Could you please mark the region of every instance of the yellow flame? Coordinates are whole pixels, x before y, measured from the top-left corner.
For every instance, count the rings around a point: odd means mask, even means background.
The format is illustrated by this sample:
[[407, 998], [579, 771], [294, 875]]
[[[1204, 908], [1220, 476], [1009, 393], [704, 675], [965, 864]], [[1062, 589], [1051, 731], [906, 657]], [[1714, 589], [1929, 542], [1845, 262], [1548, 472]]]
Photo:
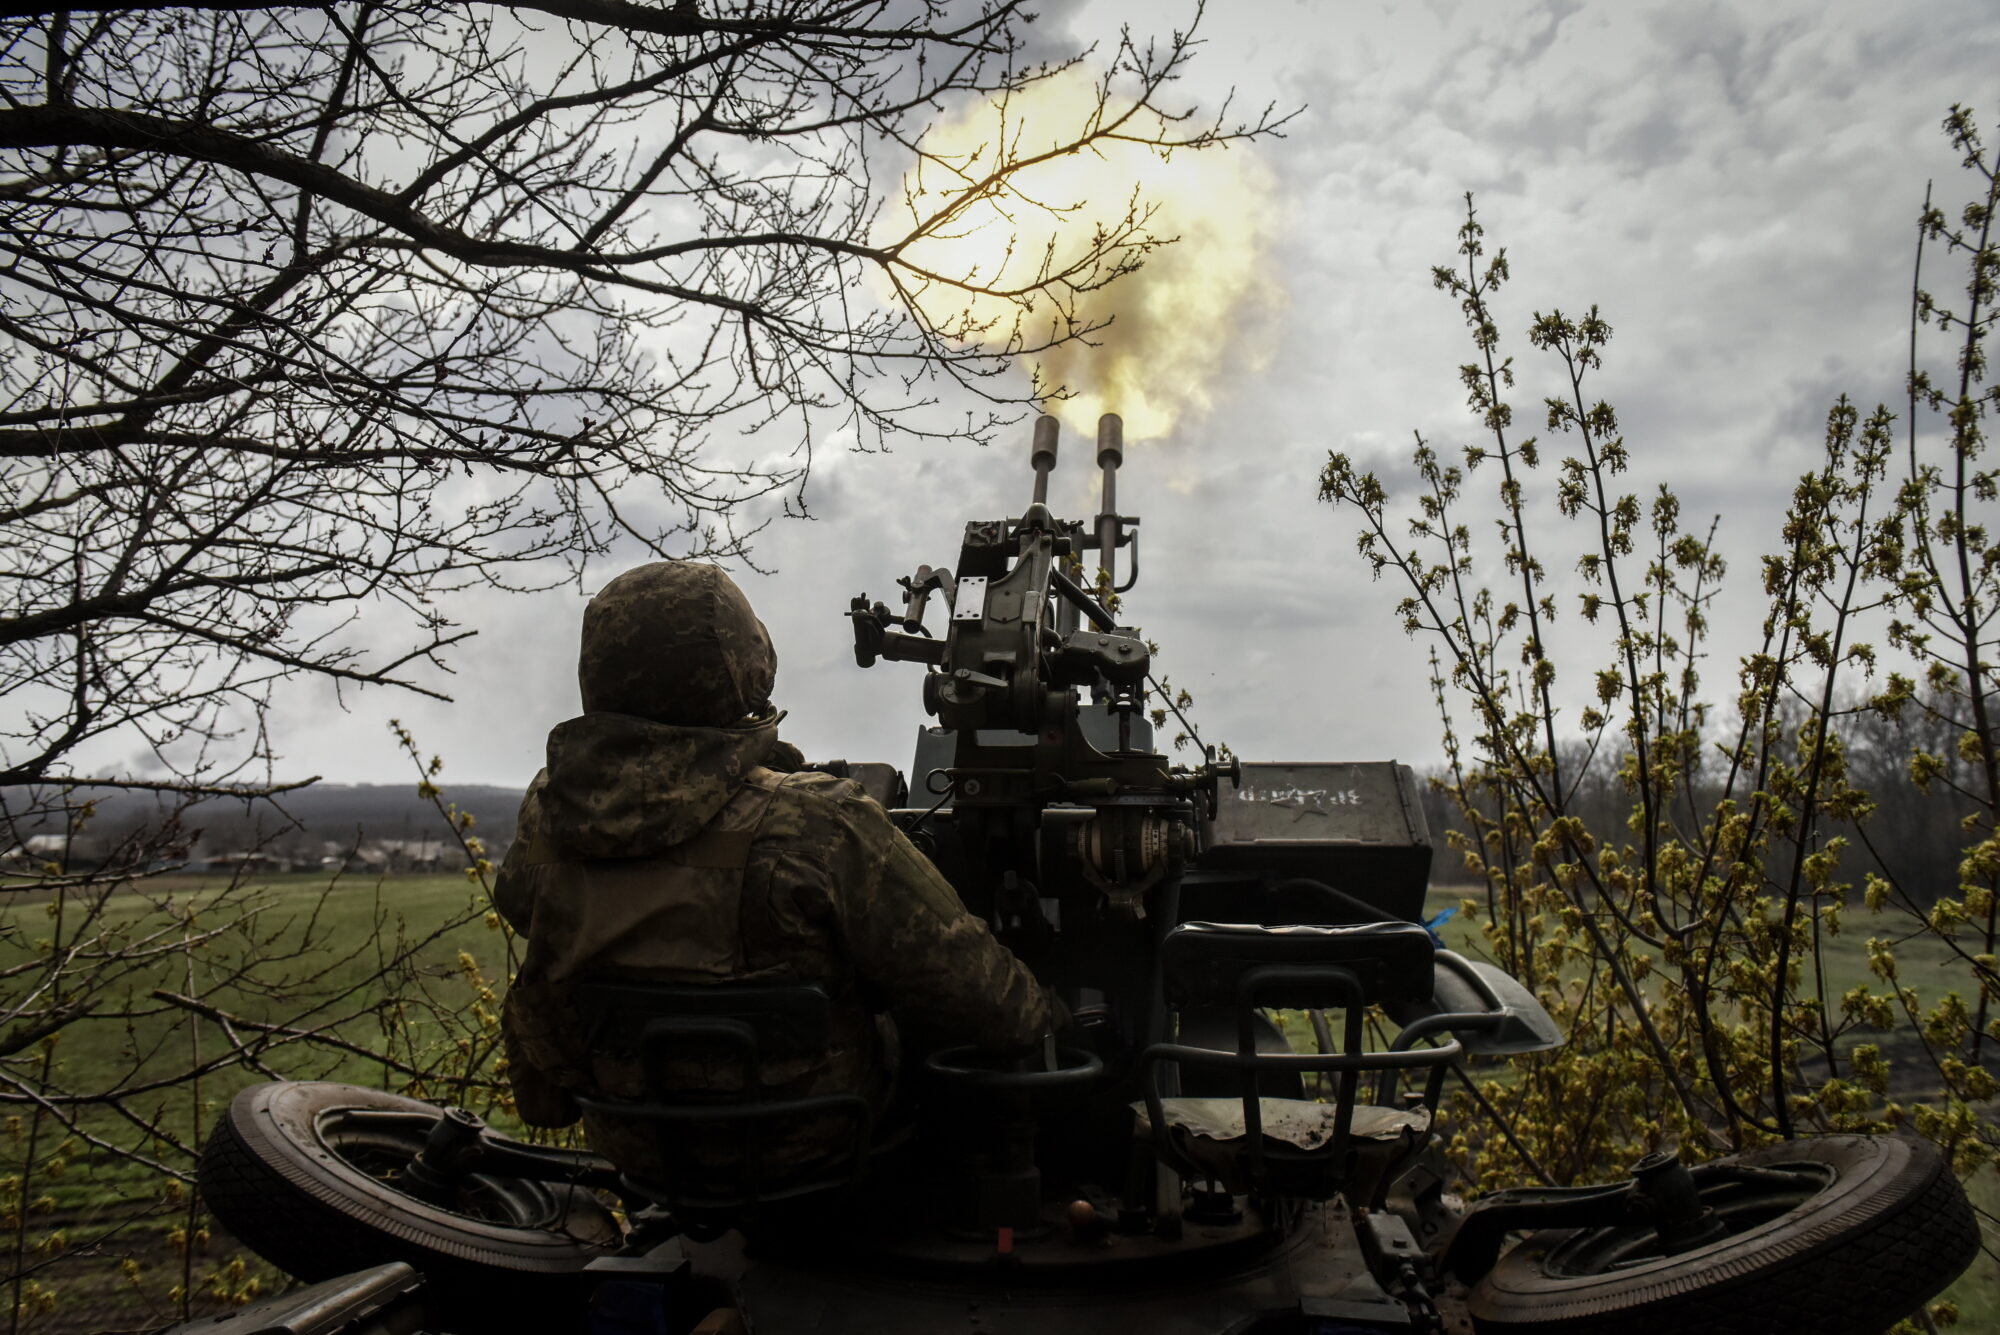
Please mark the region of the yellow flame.
[[[1139, 143], [1109, 142], [1022, 168], [1002, 193], [977, 201], [938, 231], [906, 246], [903, 257], [918, 269], [993, 288], [1027, 286], [1045, 261], [1061, 267], [1128, 222], [1134, 207], [1155, 209], [1144, 230], [1174, 243], [1148, 253], [1138, 271], [1075, 297], [1073, 316], [1084, 323], [1112, 322], [1086, 342], [1072, 342], [1033, 359], [1044, 387], [1072, 393], [1053, 410], [1069, 429], [1093, 438], [1100, 413], [1119, 412], [1128, 438], [1163, 439], [1184, 416], [1206, 413], [1224, 373], [1260, 368], [1267, 353], [1258, 340], [1245, 340], [1251, 316], [1283, 300], [1264, 266], [1274, 220], [1270, 174], [1245, 145], [1168, 153]], [[1006, 104], [980, 103], [936, 125], [924, 144], [930, 155], [963, 167], [954, 175], [931, 164], [903, 181], [905, 209], [889, 211], [885, 233], [937, 211], [965, 181], [986, 173], [1003, 145], [1016, 158], [1034, 157], [1074, 138], [1099, 107], [1095, 77], [1079, 68], [1030, 86]], [[996, 344], [1017, 329], [1032, 342], [1059, 318], [1058, 298], [1042, 295], [1023, 303], [935, 283], [914, 294], [930, 321]]]

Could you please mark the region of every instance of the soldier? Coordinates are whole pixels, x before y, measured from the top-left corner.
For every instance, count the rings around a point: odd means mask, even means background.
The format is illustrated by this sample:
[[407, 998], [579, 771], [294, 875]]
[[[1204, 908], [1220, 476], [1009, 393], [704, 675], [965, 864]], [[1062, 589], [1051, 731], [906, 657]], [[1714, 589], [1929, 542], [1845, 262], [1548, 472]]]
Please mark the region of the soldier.
[[[643, 1097], [637, 1055], [596, 1042], [577, 1013], [573, 985], [591, 979], [683, 984], [739, 981], [823, 983], [833, 999], [832, 1045], [823, 1053], [767, 1063], [762, 1084], [779, 1097], [858, 1092], [880, 1107], [888, 1098], [896, 1061], [895, 1027], [881, 1011], [891, 1004], [912, 1009], [953, 1039], [1000, 1051], [1026, 1048], [1050, 1029], [1059, 1005], [964, 906], [950, 886], [855, 783], [818, 773], [788, 773], [798, 753], [779, 739], [771, 697], [776, 657], [767, 633], [737, 586], [714, 565], [662, 561], [614, 578], [585, 609], [579, 670], [584, 714], [555, 726], [547, 742], [547, 766], [531, 784], [495, 890], [498, 909], [526, 940], [525, 956], [503, 1012], [510, 1076], [523, 1120], [549, 1128], [578, 1120], [577, 1096]], [[589, 1111], [582, 1115], [592, 1147], [641, 1180], [666, 1174], [650, 1124]], [[791, 1142], [763, 1146], [764, 1168], [797, 1168], [825, 1160], [844, 1139], [824, 1118], [793, 1128]], [[676, 1080], [692, 1090], [731, 1078], [693, 1061], [676, 1064]], [[699, 1156], [705, 1165], [730, 1157], [722, 1136]]]

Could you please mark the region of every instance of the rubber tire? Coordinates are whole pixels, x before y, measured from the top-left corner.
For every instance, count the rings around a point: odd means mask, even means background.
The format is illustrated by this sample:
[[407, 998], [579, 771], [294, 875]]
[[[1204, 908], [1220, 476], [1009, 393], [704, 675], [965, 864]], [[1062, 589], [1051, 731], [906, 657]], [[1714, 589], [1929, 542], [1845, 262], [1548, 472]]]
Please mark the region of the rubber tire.
[[1815, 1335], [1877, 1335], [1942, 1290], [1967, 1267], [1980, 1248], [1979, 1228], [1962, 1187], [1938, 1153], [1927, 1144], [1899, 1138], [1842, 1135], [1773, 1144], [1732, 1157], [1752, 1167], [1813, 1162], [1834, 1169], [1835, 1179], [1807, 1201], [1774, 1219], [1707, 1247], [1591, 1277], [1551, 1275], [1541, 1263], [1551, 1248], [1584, 1230], [1536, 1233], [1510, 1250], [1468, 1296], [1475, 1327], [1482, 1332], [1538, 1331], [1561, 1335], [1680, 1335], [1771, 1335], [1775, 1332], [1811, 1332]]
[[592, 1193], [576, 1191], [556, 1203], [563, 1213], [556, 1228], [538, 1228], [479, 1220], [408, 1196], [347, 1162], [324, 1142], [318, 1130], [321, 1117], [350, 1108], [440, 1114], [435, 1105], [367, 1088], [324, 1082], [271, 1082], [244, 1089], [233, 1099], [206, 1143], [197, 1168], [200, 1187], [211, 1211], [229, 1232], [275, 1266], [310, 1283], [393, 1261], [408, 1262], [424, 1276], [432, 1303], [521, 1317], [523, 1311], [580, 1304], [585, 1286], [580, 1273], [589, 1262], [614, 1250], [623, 1233], [613, 1214]]

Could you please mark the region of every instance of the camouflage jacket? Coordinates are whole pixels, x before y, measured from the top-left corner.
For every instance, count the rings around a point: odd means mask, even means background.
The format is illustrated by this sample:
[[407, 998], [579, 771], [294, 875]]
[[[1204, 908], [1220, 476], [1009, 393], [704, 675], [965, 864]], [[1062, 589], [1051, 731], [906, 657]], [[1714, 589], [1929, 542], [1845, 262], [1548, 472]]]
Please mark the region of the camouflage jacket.
[[[1051, 1025], [1051, 1002], [1032, 976], [962, 904], [950, 886], [854, 782], [816, 773], [783, 774], [763, 762], [783, 759], [774, 722], [730, 728], [681, 727], [600, 711], [561, 724], [549, 736], [548, 766], [531, 785], [495, 891], [499, 909], [526, 940], [526, 951], [504, 1011], [511, 1077], [526, 1121], [563, 1126], [578, 1115], [571, 1094], [638, 1097], [642, 1084], [635, 1054], [593, 1046], [569, 989], [582, 979], [683, 983], [798, 980], [824, 982], [836, 1006], [830, 1051], [766, 1065], [762, 1084], [786, 1097], [849, 1091], [880, 1100], [894, 1066], [894, 1029], [876, 1013], [890, 1006], [911, 1008], [955, 1040], [1003, 1050], [1029, 1045]], [[584, 1120], [594, 1146], [630, 1172], [656, 1168], [649, 1131], [590, 1113]], [[709, 1089], [736, 1083], [736, 1074], [690, 1062], [674, 1072], [675, 1084]], [[828, 1148], [803, 1142], [789, 1158], [801, 1162]]]

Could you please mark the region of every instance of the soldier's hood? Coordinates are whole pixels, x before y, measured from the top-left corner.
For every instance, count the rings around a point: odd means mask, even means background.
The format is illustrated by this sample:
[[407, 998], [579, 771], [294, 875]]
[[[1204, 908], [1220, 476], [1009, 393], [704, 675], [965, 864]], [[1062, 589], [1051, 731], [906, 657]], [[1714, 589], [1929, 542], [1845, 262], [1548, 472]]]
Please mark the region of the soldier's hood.
[[585, 711], [633, 715], [660, 723], [701, 727], [725, 727], [766, 710], [774, 683], [777, 658], [769, 636], [738, 586], [717, 566], [687, 561], [663, 561], [640, 566], [614, 578], [593, 598], [584, 613], [578, 680]]
[[555, 836], [567, 855], [589, 858], [651, 857], [692, 837], [724, 806], [749, 770], [762, 762], [777, 744], [777, 712], [731, 727], [699, 727], [664, 724], [627, 714], [594, 711], [556, 725], [548, 737], [544, 808]]

